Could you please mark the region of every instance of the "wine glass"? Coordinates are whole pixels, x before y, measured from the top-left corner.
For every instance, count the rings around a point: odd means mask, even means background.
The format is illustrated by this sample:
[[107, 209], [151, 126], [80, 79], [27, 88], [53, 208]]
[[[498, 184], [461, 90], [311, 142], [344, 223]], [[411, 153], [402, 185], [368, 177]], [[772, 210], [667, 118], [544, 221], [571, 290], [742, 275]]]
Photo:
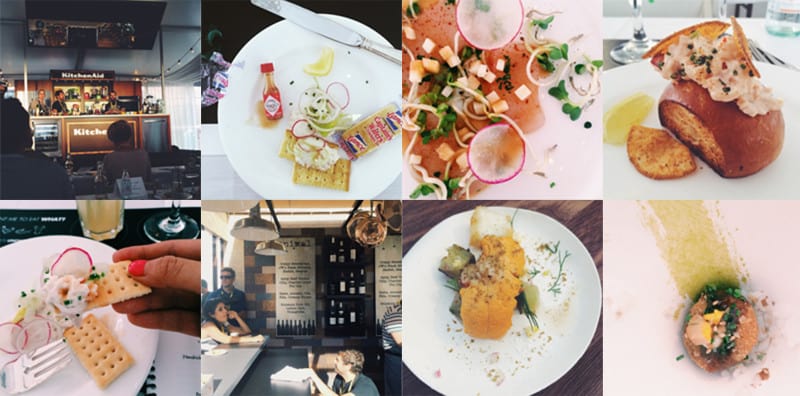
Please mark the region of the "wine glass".
[[169, 212], [165, 212], [154, 214], [144, 221], [144, 231], [146, 236], [151, 240], [155, 242], [176, 239], [193, 239], [198, 237], [200, 230], [196, 221], [187, 215], [180, 212], [180, 201], [172, 200], [171, 209]]
[[727, 18], [727, 0], [717, 0], [717, 15], [720, 20], [726, 20]]
[[628, 0], [633, 10], [634, 23], [633, 24], [634, 31], [632, 39], [622, 43], [617, 46], [610, 51], [610, 55], [613, 60], [621, 64], [628, 64], [640, 61], [643, 54], [647, 52], [657, 42], [648, 38], [643, 26], [642, 13], [642, 4], [643, 0]]

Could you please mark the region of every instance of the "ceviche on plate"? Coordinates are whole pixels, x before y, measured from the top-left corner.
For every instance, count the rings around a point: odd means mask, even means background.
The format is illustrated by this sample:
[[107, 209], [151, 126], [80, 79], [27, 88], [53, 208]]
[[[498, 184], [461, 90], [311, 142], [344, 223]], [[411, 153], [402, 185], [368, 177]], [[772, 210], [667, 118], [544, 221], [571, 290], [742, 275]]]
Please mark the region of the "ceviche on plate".
[[[600, 94], [600, 73], [603, 60], [595, 59], [581, 49], [588, 40], [579, 28], [570, 35], [554, 33], [553, 25], [573, 23], [575, 17], [556, 8], [545, 8], [517, 0], [409, 0], [403, 2], [403, 118], [404, 170], [413, 180], [406, 190], [412, 199], [426, 196], [441, 199], [469, 199], [489, 186], [508, 183], [524, 175], [537, 177], [555, 187], [555, 182], [549, 173], [560, 145], [567, 145], [572, 137], [566, 132], [546, 147], [532, 147], [537, 141], [529, 135], [548, 126], [590, 133], [592, 124], [585, 115]], [[558, 109], [545, 114], [545, 108]]]

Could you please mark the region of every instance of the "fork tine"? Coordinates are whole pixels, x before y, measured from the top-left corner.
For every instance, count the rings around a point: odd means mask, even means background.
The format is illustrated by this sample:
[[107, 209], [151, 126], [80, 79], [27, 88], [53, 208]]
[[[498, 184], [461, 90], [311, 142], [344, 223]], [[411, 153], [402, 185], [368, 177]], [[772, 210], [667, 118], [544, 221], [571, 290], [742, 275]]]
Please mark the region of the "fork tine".
[[32, 361], [38, 360], [41, 357], [46, 353], [56, 350], [60, 350], [67, 345], [64, 341], [60, 340], [59, 341], [55, 341], [41, 347], [35, 350], [29, 357]]
[[70, 363], [72, 359], [71, 353], [67, 350], [66, 353], [61, 353], [54, 358], [40, 364], [32, 368], [34, 370], [33, 375], [36, 381], [44, 380]]

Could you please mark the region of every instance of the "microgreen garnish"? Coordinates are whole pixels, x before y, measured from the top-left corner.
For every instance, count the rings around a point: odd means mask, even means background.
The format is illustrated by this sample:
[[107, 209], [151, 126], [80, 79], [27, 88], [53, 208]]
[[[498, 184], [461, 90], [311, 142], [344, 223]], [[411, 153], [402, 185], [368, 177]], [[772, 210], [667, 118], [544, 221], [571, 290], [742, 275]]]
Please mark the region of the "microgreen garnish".
[[451, 178], [449, 179], [443, 180], [445, 185], [447, 188], [447, 198], [451, 198], [453, 193], [457, 188], [458, 190], [460, 178]]
[[533, 26], [538, 26], [540, 29], [545, 30], [549, 28], [549, 24], [553, 22], [554, 18], [554, 16], [549, 16], [549, 17], [539, 20], [541, 19], [532, 19], [531, 24]]
[[412, 2], [406, 10], [406, 15], [409, 17], [413, 17], [418, 14], [420, 13], [420, 9], [419, 5], [415, 2]]
[[548, 94], [562, 102], [563, 102], [562, 108], [562, 112], [570, 116], [570, 120], [574, 121], [580, 118], [583, 109], [569, 99], [569, 94], [566, 89], [565, 80], [560, 80], [557, 86], [552, 87], [548, 90]]
[[682, 354], [676, 357], [676, 361], [678, 361], [682, 360], [685, 356], [686, 355]]
[[417, 186], [417, 188], [411, 193], [409, 197], [412, 199], [416, 199], [421, 196], [426, 196], [435, 192], [434, 187], [429, 184], [425, 183]]

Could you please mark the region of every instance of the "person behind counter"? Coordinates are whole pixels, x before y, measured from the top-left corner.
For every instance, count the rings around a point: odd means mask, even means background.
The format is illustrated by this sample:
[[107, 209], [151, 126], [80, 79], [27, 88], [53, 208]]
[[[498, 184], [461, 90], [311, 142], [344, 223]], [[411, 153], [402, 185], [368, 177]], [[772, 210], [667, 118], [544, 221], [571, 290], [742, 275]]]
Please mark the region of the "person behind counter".
[[111, 90], [109, 94], [109, 100], [103, 107], [103, 114], [118, 114], [122, 113], [121, 108], [118, 101], [116, 91]]
[[0, 199], [74, 199], [74, 193], [70, 180], [64, 168], [54, 163], [42, 153], [32, 151], [33, 139], [29, 115], [19, 100], [15, 98], [2, 99], [0, 110]]
[[150, 179], [151, 173], [151, 165], [148, 152], [141, 150], [137, 150], [132, 147], [130, 142], [133, 134], [133, 129], [127, 121], [123, 120], [118, 120], [110, 125], [107, 130], [107, 138], [114, 143], [114, 151], [105, 155], [103, 162], [106, 177], [110, 180], [117, 180], [122, 176], [124, 171], [127, 171], [130, 177], [141, 177], [146, 181]]
[[66, 115], [70, 113], [70, 109], [67, 106], [65, 100], [65, 93], [61, 90], [56, 90], [55, 95], [56, 101], [52, 103], [51, 111], [51, 115]]
[[30, 103], [29, 110], [30, 115], [35, 116], [45, 116], [50, 114], [50, 107], [47, 102], [45, 95], [45, 91], [43, 89], [39, 89], [37, 94], [37, 98]]
[[[201, 338], [211, 338], [220, 343], [228, 344], [241, 343], [255, 343], [263, 341], [263, 336], [259, 335], [255, 336], [248, 336], [252, 332], [245, 321], [241, 319], [235, 311], [229, 311], [223, 301], [218, 298], [207, 298], [205, 302], [202, 306], [202, 311]], [[237, 320], [240, 325], [238, 326], [231, 324], [229, 320]]]
[[335, 396], [339, 395], [352, 396], [379, 396], [380, 394], [374, 382], [368, 377], [362, 373], [364, 365], [364, 355], [360, 352], [356, 350], [342, 350], [337, 355], [334, 361], [334, 370], [337, 375], [333, 382], [333, 386], [329, 387], [317, 374], [312, 368], [301, 369], [302, 372], [310, 378], [321, 395], [326, 396]]

